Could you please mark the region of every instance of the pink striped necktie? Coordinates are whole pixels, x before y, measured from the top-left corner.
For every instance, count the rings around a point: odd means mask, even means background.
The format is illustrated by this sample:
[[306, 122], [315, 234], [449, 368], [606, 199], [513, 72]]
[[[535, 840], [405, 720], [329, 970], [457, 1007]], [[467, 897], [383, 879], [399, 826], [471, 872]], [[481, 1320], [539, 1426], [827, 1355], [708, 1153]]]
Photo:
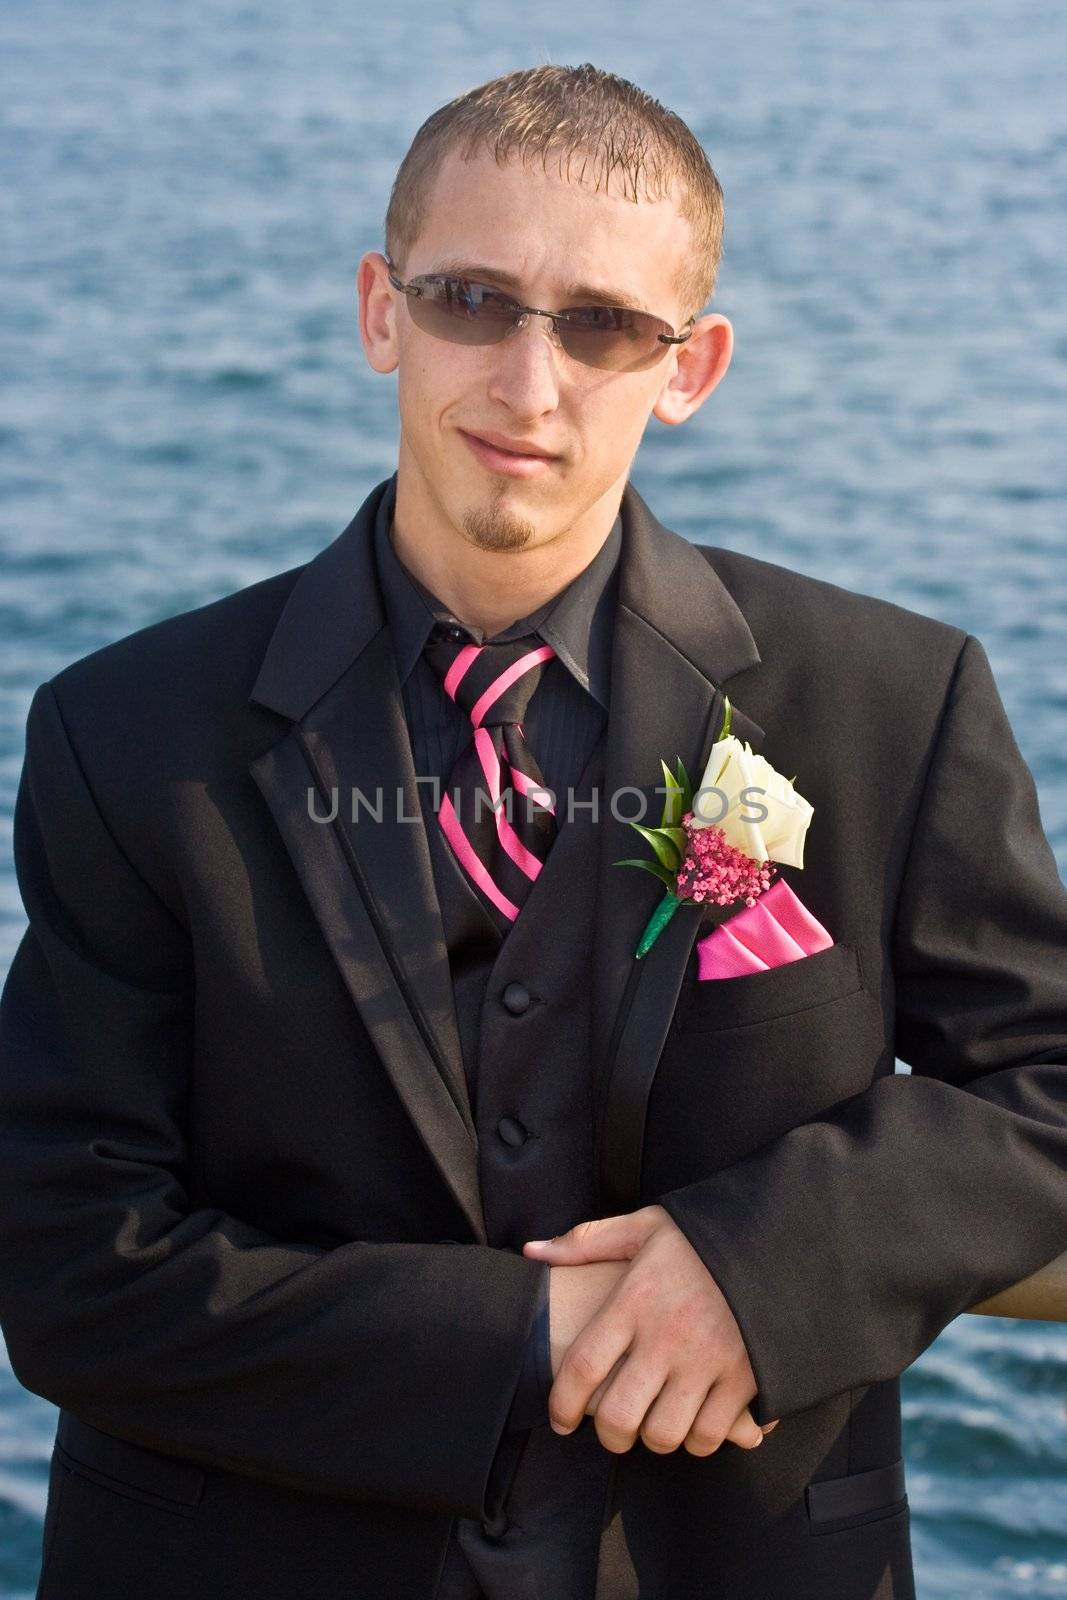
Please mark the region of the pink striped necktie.
[[536, 793], [544, 788], [544, 778], [522, 732], [521, 721], [545, 666], [556, 652], [533, 635], [480, 645], [450, 636], [456, 629], [437, 624], [424, 649], [428, 660], [442, 681], [444, 691], [470, 717], [473, 739], [460, 751], [444, 789], [437, 817], [451, 851], [502, 933], [510, 928], [545, 860], [558, 829], [551, 795]]

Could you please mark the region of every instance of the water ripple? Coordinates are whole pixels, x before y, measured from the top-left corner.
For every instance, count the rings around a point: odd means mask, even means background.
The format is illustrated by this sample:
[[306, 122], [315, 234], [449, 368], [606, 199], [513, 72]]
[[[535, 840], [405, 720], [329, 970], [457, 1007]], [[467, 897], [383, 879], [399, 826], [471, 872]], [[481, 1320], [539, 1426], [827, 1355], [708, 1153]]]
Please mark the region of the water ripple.
[[[695, 540], [745, 551], [940, 617], [982, 638], [1038, 794], [1061, 873], [1067, 869], [1067, 563], [1064, 559], [1066, 333], [1061, 282], [1067, 159], [1062, 83], [1067, 11], [1036, 0], [963, 0], [851, 10], [826, 0], [759, 0], [707, 16], [688, 0], [620, 11], [602, 1], [522, 13], [482, 0], [451, 8], [404, 0], [366, 17], [344, 0], [321, 0], [314, 21], [278, 0], [154, 7], [123, 0], [11, 0], [0, 15], [6, 73], [0, 327], [0, 969], [24, 927], [10, 862], [10, 820], [33, 688], [67, 662], [133, 629], [302, 562], [334, 537], [396, 458], [395, 380], [370, 373], [359, 345], [353, 277], [361, 251], [379, 247], [391, 177], [419, 120], [451, 94], [509, 67], [539, 60], [597, 60], [645, 85], [692, 123], [727, 191], [726, 249], [714, 305], [735, 323], [736, 353], [726, 380], [684, 429], [650, 422], [633, 477], [662, 519]], [[962, 1316], [904, 1373], [904, 1440], [923, 1600], [1067, 1595], [1067, 1328]], [[0, 1369], [0, 1598], [33, 1594], [54, 1411]]]

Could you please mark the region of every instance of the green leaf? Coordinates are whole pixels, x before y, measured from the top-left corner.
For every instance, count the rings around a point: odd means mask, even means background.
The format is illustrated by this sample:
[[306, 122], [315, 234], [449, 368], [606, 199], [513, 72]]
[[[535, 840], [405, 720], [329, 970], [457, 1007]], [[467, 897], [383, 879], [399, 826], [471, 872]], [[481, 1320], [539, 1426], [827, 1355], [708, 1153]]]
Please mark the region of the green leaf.
[[680, 754], [676, 759], [676, 769], [677, 781], [682, 791], [683, 799], [682, 804], [684, 812], [692, 809], [693, 788]]
[[724, 707], [723, 720], [717, 742], [729, 736], [732, 719], [732, 707], [728, 696], [724, 696]]
[[679, 829], [651, 829], [632, 821], [630, 825], [651, 844], [659, 861], [666, 867], [675, 872], [680, 868], [682, 846], [673, 835], [680, 834], [684, 844], [684, 831]]
[[661, 759], [661, 766], [664, 775], [666, 791], [661, 822], [661, 828], [679, 828], [684, 810], [684, 792], [682, 786], [670, 771], [665, 762]]
[[612, 863], [616, 865], [629, 865], [651, 872], [669, 889], [673, 892], [676, 885], [676, 873], [672, 872], [657, 861], [633, 858], [629, 859], [618, 860]]

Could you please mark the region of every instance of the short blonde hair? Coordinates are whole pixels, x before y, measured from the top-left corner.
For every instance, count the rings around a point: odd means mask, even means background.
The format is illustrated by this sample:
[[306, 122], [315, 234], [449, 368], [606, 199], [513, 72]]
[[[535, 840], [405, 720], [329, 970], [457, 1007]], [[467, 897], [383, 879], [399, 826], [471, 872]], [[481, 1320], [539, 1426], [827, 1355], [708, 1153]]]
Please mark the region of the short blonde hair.
[[435, 177], [445, 154], [456, 148], [468, 160], [481, 148], [490, 151], [501, 165], [516, 153], [522, 161], [539, 156], [546, 171], [549, 154], [557, 155], [561, 177], [570, 177], [572, 160], [580, 160], [579, 181], [592, 161], [595, 188], [615, 174], [623, 179], [623, 193], [637, 204], [642, 194], [653, 201], [675, 195], [680, 214], [689, 221], [693, 251], [679, 269], [676, 286], [685, 314], [697, 316], [713, 292], [722, 248], [724, 214], [722, 188], [702, 147], [685, 122], [631, 82], [586, 63], [576, 67], [548, 64], [504, 74], [464, 93], [433, 112], [419, 128], [397, 172], [385, 217], [386, 252], [402, 274], [406, 256], [417, 238]]

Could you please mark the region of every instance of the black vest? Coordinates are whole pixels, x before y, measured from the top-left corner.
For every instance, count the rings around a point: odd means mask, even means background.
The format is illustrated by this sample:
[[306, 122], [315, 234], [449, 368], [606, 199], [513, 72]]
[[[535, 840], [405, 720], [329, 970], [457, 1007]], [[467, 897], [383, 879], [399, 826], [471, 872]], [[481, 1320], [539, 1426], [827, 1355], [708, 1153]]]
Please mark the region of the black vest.
[[[540, 873], [508, 935], [502, 940], [448, 848], [425, 791], [421, 789], [435, 882], [449, 956], [464, 1065], [479, 1144], [479, 1169], [488, 1243], [519, 1251], [526, 1239], [552, 1236], [597, 1213], [593, 1160], [592, 1072], [589, 1025], [598, 830], [580, 803], [602, 787], [605, 738], [602, 734], [587, 761], [569, 812], [564, 795], [557, 799], [558, 833]], [[589, 1417], [570, 1436], [559, 1436], [546, 1423], [513, 1437], [521, 1453], [507, 1501], [506, 1526], [488, 1531], [477, 1519], [456, 1519], [436, 1600], [593, 1600], [615, 1457], [601, 1446]]]

